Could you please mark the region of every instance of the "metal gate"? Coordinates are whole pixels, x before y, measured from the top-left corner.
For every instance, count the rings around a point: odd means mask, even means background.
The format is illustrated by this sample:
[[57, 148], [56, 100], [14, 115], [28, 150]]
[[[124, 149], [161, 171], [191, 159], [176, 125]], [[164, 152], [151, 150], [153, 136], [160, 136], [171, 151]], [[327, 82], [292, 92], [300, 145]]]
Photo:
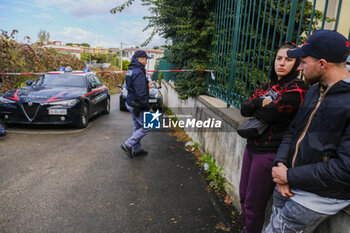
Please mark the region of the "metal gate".
[[[216, 27], [211, 50], [211, 58], [209, 62], [209, 68], [215, 71], [215, 80], [208, 74], [207, 81], [207, 87], [208, 93], [223, 100], [227, 103], [236, 107], [240, 107], [240, 103], [250, 95], [256, 87], [268, 81], [273, 60], [273, 55], [277, 48], [285, 41], [290, 41], [299, 44], [303, 43], [307, 38], [311, 32], [317, 29], [333, 29], [337, 30], [341, 22], [342, 25], [341, 33], [350, 37], [349, 22], [345, 10], [342, 9], [343, 0], [297, 0], [218, 0], [216, 6], [216, 16], [215, 23]], [[350, 9], [346, 9], [349, 13]]]

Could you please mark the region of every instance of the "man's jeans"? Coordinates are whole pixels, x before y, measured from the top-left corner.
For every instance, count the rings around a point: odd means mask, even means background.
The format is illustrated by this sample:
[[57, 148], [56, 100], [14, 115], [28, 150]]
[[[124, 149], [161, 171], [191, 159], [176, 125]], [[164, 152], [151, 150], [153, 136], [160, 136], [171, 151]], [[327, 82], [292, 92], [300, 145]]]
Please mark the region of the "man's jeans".
[[131, 147], [132, 147], [134, 153], [135, 153], [139, 152], [142, 148], [141, 147], [141, 143], [140, 143], [142, 138], [147, 135], [147, 133], [151, 130], [149, 129], [144, 129], [143, 126], [143, 111], [140, 111], [140, 113], [138, 117], [137, 118], [133, 112], [133, 108], [130, 106], [126, 104], [126, 106], [128, 110], [132, 115], [132, 117], [134, 125], [133, 135], [127, 139], [127, 140], [125, 143], [126, 146]]
[[318, 213], [307, 208], [295, 202], [289, 198], [283, 197], [276, 188], [273, 195], [273, 203], [274, 201], [273, 210], [269, 224], [265, 229], [264, 233], [309, 233], [313, 232], [316, 227], [330, 215]]

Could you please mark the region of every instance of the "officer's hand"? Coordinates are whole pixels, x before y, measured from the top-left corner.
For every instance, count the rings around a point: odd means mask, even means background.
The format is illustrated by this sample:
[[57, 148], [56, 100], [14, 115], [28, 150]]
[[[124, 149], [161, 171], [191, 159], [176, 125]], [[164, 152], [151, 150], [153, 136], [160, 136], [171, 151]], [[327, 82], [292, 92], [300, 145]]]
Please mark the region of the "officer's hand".
[[149, 111], [152, 112], [153, 112], [153, 111], [152, 107]]

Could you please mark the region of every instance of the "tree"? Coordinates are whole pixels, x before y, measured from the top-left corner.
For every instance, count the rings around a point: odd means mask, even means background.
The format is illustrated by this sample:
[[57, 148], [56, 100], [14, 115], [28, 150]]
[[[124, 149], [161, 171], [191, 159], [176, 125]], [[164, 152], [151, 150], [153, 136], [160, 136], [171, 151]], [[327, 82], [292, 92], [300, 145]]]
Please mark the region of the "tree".
[[157, 49], [161, 48], [158, 46], [154, 46], [153, 49], [157, 50]]
[[130, 63], [128, 60], [122, 60], [122, 69], [124, 70], [128, 70], [128, 67]]
[[97, 55], [92, 55], [91, 58], [92, 60], [96, 60], [98, 64], [99, 63], [106, 63], [108, 59], [107, 56], [107, 54], [95, 54]]
[[50, 33], [45, 31], [46, 30], [40, 30], [38, 34], [38, 41], [40, 44], [44, 44], [45, 42], [49, 42], [50, 40]]
[[90, 47], [91, 46], [87, 43], [81, 43], [80, 46], [86, 47]]
[[[158, 34], [173, 43], [165, 48], [169, 51], [167, 61], [173, 64], [179, 69], [203, 69], [207, 67], [210, 53], [210, 47], [213, 35], [214, 27], [214, 20], [215, 14], [214, 12], [216, 0], [141, 0], [144, 6], [148, 6], [152, 15], [144, 18], [150, 21], [144, 30], [152, 28], [153, 30], [149, 38], [144, 42], [142, 46], [148, 45], [154, 35]], [[199, 95], [206, 92], [205, 74], [198, 72], [192, 72], [188, 73], [178, 73], [175, 81], [178, 93], [182, 98], [186, 98], [190, 96]], [[111, 13], [121, 12], [124, 8], [130, 6], [134, 0], [128, 0], [123, 4], [112, 9]]]
[[81, 55], [81, 59], [82, 61], [86, 61], [86, 62], [90, 61], [91, 56], [92, 55], [86, 52], [82, 52]]

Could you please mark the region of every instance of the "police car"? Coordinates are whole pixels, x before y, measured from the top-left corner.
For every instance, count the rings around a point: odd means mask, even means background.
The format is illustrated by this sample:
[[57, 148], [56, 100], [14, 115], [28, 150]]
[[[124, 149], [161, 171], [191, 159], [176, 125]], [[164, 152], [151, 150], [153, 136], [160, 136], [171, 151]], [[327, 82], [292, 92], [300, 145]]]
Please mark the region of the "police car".
[[96, 75], [88, 70], [80, 71], [73, 71], [69, 66], [65, 68], [63, 66], [59, 71], [49, 72], [34, 81], [27, 81], [27, 86], [7, 92], [0, 97], [0, 118], [4, 123], [29, 124], [64, 124], [73, 125], [79, 128], [84, 128], [88, 125], [89, 119], [101, 112], [107, 114], [110, 112], [110, 96], [108, 88], [102, 83]]
[[[152, 110], [157, 111], [158, 109], [161, 113], [162, 111], [163, 101], [163, 97], [159, 89], [162, 87], [157, 84], [153, 83], [152, 85], [153, 86], [149, 88], [149, 103], [152, 109]], [[121, 88], [121, 92], [120, 94], [119, 101], [120, 105], [119, 106], [121, 111], [127, 111], [126, 103], [126, 99], [128, 92], [126, 87], [126, 83], [124, 81], [123, 85], [118, 85], [119, 88]], [[150, 76], [148, 75], [146, 75], [146, 77], [151, 84], [152, 80]]]

